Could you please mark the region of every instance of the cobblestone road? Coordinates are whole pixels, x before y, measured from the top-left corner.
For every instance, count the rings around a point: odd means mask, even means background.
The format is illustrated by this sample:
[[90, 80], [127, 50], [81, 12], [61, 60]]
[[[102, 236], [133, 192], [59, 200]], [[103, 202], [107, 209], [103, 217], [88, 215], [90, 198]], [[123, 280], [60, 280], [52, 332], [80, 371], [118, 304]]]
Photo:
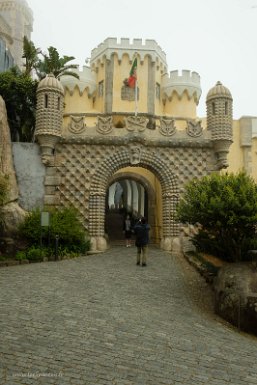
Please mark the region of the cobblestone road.
[[0, 385], [42, 385], [203, 385], [248, 385], [257, 384], [257, 339], [246, 334], [242, 334], [225, 323], [212, 313], [212, 294], [203, 280], [187, 263], [155, 248], [151, 248], [147, 267], [135, 266], [135, 248], [115, 247], [104, 253], [65, 261], [15, 266], [0, 269]]

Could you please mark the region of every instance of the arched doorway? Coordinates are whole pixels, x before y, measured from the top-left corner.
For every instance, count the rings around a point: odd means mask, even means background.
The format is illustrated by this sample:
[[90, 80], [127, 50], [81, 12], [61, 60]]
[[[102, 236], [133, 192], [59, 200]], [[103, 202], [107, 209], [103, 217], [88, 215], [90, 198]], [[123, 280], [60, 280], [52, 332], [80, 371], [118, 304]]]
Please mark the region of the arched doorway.
[[115, 153], [105, 158], [104, 162], [100, 164], [94, 175], [90, 188], [89, 203], [89, 230], [91, 238], [92, 249], [102, 251], [107, 249], [107, 241], [105, 235], [105, 218], [106, 196], [108, 188], [115, 172], [123, 168], [130, 167], [141, 167], [151, 171], [159, 181], [161, 187], [162, 203], [162, 221], [161, 246], [163, 249], [170, 250], [173, 238], [178, 236], [178, 224], [175, 219], [176, 206], [179, 196], [179, 192], [177, 178], [167, 166], [162, 158], [159, 158], [157, 153], [149, 148], [140, 143], [131, 143], [130, 145], [120, 147], [119, 151], [115, 151]]
[[[157, 213], [161, 211], [161, 198], [157, 202], [156, 195], [156, 191], [147, 177], [140, 174], [140, 168], [135, 167], [132, 172], [125, 169], [117, 171], [110, 180], [106, 195], [106, 206], [105, 229], [106, 232], [110, 241], [123, 239], [124, 236], [122, 231], [125, 217], [129, 215], [134, 223], [139, 217], [146, 216], [151, 228], [150, 237], [152, 243], [160, 243], [160, 219]], [[154, 179], [154, 175], [152, 175], [152, 179]]]

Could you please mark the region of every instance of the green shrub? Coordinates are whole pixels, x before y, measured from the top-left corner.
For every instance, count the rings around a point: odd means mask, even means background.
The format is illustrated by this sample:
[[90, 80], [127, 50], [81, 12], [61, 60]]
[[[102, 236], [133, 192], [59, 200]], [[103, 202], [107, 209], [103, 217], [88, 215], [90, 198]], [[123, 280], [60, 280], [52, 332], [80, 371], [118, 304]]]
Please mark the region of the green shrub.
[[55, 255], [56, 239], [56, 234], [58, 237], [58, 255], [61, 255], [63, 249], [65, 249], [67, 253], [72, 252], [80, 254], [89, 250], [90, 246], [90, 242], [86, 238], [87, 234], [80, 221], [78, 218], [78, 213], [73, 208], [64, 208], [59, 210], [55, 209], [48, 210], [50, 214], [50, 227], [41, 227], [41, 213], [39, 209], [33, 211], [29, 213], [19, 228], [19, 232], [20, 236], [25, 238], [29, 243], [30, 246], [34, 245], [35, 246], [40, 244], [41, 237], [44, 245], [44, 246], [48, 245], [50, 255]]
[[44, 256], [41, 248], [33, 246], [26, 251], [27, 259], [30, 261], [42, 261]]
[[184, 223], [197, 224], [201, 229], [198, 235], [194, 237], [194, 242], [199, 251], [209, 252], [227, 261], [237, 261], [244, 260], [251, 245], [249, 240], [256, 238], [255, 229], [257, 221], [257, 185], [251, 177], [242, 172], [235, 174], [212, 174], [201, 179], [193, 179], [186, 187], [185, 192], [177, 207], [177, 219]]
[[25, 251], [18, 251], [16, 254], [15, 259], [18, 260], [23, 260], [27, 259], [27, 256]]

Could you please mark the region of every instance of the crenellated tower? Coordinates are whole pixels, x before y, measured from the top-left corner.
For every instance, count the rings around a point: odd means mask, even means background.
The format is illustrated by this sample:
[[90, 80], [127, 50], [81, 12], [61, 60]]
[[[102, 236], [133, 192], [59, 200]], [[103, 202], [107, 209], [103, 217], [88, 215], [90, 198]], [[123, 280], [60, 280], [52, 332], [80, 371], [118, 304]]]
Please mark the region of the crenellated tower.
[[163, 78], [162, 87], [162, 98], [165, 106], [164, 109], [165, 114], [170, 115], [176, 117], [185, 117], [193, 119], [197, 117], [196, 109], [200, 99], [201, 93], [200, 77], [198, 73], [187, 70], [182, 70], [181, 74], [177, 71], [171, 71], [169, 77], [167, 73]]
[[119, 42], [116, 38], [107, 38], [91, 52], [91, 57], [90, 64], [93, 71], [95, 71], [97, 80], [97, 94], [95, 108], [103, 113], [134, 112], [134, 107], [135, 95], [134, 90], [124, 85], [124, 80], [128, 77], [133, 60], [137, 55], [138, 97], [138, 111], [142, 113], [152, 114], [161, 113], [160, 106], [161, 96], [160, 92], [161, 88], [162, 75], [167, 71], [166, 55], [159, 45], [153, 40], [148, 39], [143, 42], [142, 39], [134, 39], [131, 41], [127, 38], [121, 38]]
[[228, 168], [227, 156], [230, 146], [232, 142], [232, 125], [233, 121], [232, 110], [233, 106], [232, 105], [233, 100], [230, 91], [218, 81], [214, 87], [210, 89], [207, 95], [206, 101], [207, 109], [207, 127], [211, 132], [211, 138], [213, 143], [214, 149], [217, 159], [217, 169]]

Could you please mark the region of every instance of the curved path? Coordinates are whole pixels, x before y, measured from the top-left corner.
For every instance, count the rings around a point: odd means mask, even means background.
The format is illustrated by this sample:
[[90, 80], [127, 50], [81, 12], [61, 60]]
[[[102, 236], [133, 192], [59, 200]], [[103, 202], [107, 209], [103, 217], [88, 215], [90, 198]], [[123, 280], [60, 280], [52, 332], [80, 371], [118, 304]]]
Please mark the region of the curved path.
[[135, 248], [114, 247], [105, 253], [64, 261], [15, 266], [0, 269], [0, 385], [46, 384], [71, 385], [220, 385], [228, 384], [239, 385], [257, 384], [257, 338], [240, 333], [212, 313], [212, 294], [204, 281], [186, 262], [156, 248], [150, 248], [148, 267], [135, 266]]

